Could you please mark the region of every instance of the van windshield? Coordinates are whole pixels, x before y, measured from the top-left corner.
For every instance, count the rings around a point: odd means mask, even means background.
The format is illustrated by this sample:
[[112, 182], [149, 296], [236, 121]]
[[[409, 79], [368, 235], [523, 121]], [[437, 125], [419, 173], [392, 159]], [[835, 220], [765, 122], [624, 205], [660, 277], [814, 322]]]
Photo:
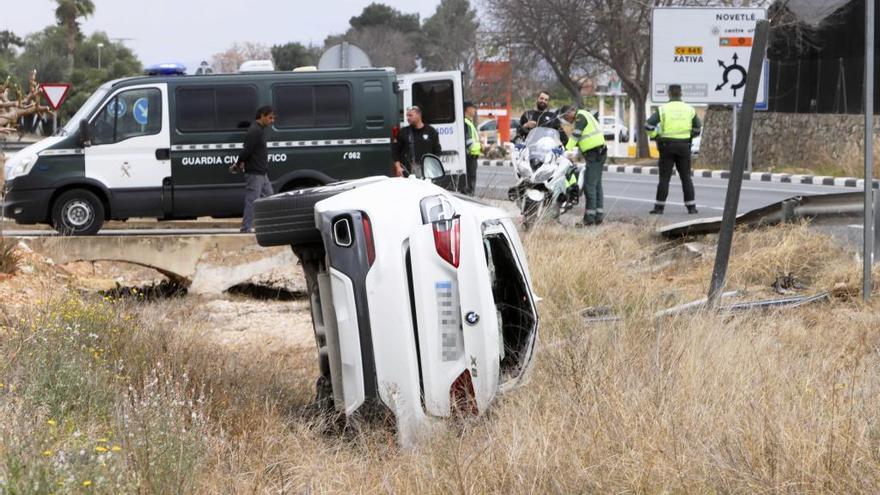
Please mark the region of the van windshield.
[[111, 89], [111, 83], [107, 83], [96, 90], [77, 111], [63, 128], [59, 129], [58, 135], [69, 135], [75, 132], [78, 128], [80, 121], [88, 117], [94, 109], [104, 98]]

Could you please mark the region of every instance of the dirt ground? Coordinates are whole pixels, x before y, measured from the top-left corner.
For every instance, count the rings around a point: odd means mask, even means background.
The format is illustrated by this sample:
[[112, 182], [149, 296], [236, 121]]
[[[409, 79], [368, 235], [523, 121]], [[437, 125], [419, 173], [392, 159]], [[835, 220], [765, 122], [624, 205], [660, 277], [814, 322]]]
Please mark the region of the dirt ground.
[[[191, 295], [172, 297], [150, 297], [151, 290], [167, 282], [164, 276], [155, 270], [131, 264], [114, 262], [79, 262], [60, 265], [31, 251], [23, 241], [17, 247], [22, 256], [19, 272], [12, 276], [0, 276], [0, 316], [13, 316], [23, 310], [51, 302], [66, 291], [96, 297], [109, 293], [135, 292], [130, 296], [126, 293], [124, 299], [131, 301], [147, 298], [152, 300], [141, 303], [150, 306], [149, 311], [189, 323], [188, 327], [216, 342], [234, 349], [271, 350], [314, 346], [314, 340], [308, 301], [304, 298], [305, 284], [298, 266], [282, 267], [249, 280], [243, 292], [256, 288], [261, 292], [253, 297], [239, 293], [225, 294], [218, 298], [204, 298]], [[294, 300], [272, 300], [272, 291]]]

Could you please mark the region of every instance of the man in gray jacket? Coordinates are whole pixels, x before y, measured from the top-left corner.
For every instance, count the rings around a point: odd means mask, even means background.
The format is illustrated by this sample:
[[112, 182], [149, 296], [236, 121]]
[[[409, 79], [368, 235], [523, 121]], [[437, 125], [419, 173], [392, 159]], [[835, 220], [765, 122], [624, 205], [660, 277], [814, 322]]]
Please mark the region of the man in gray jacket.
[[273, 194], [273, 188], [268, 176], [268, 153], [266, 133], [266, 128], [272, 125], [275, 120], [275, 114], [272, 106], [262, 106], [257, 111], [255, 120], [248, 129], [244, 141], [243, 150], [239, 156], [236, 164], [229, 170], [233, 172], [240, 170], [245, 173], [246, 190], [241, 232], [253, 232], [253, 205], [256, 200]]

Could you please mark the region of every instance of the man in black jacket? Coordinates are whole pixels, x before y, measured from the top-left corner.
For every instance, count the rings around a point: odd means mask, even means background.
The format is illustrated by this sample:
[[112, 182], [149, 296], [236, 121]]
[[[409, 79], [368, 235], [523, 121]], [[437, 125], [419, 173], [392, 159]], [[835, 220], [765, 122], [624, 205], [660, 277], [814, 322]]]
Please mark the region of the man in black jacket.
[[246, 185], [245, 200], [241, 232], [253, 232], [253, 205], [256, 200], [273, 194], [273, 189], [268, 176], [268, 153], [266, 133], [266, 128], [272, 125], [275, 120], [275, 113], [271, 106], [264, 106], [257, 109], [255, 122], [251, 124], [246, 133], [242, 152], [239, 156], [236, 164], [229, 170], [233, 172], [240, 170], [244, 172]]
[[417, 172], [414, 165], [420, 168], [425, 154], [433, 154], [440, 157], [442, 150], [437, 131], [431, 126], [423, 122], [421, 108], [414, 106], [407, 110], [406, 118], [409, 125], [401, 129], [393, 146], [392, 151], [394, 162], [394, 176], [407, 176], [411, 173]]
[[562, 144], [567, 143], [567, 137], [565, 133], [562, 129], [560, 119], [555, 112], [549, 110], [549, 103], [550, 97], [549, 93], [545, 91], [541, 91], [538, 96], [536, 102], [536, 108], [528, 110], [521, 115], [520, 124], [517, 130], [517, 135], [521, 140], [525, 140], [531, 130], [537, 127], [548, 127], [559, 131]]

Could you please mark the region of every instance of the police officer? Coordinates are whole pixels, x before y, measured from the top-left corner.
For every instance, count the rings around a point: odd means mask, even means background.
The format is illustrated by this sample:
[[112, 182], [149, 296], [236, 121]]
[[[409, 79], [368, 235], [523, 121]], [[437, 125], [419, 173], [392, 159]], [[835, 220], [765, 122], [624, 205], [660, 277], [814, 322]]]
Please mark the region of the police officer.
[[517, 130], [517, 139], [524, 141], [531, 130], [537, 127], [549, 127], [557, 130], [560, 134], [561, 141], [565, 143], [567, 138], [561, 126], [560, 120], [555, 112], [549, 110], [549, 106], [550, 94], [546, 91], [541, 91], [536, 100], [536, 108], [525, 111], [521, 116]]
[[568, 140], [565, 151], [569, 151], [577, 147], [586, 160], [586, 166], [584, 170], [584, 194], [586, 202], [583, 226], [601, 224], [604, 219], [602, 177], [603, 170], [607, 154], [603, 130], [595, 116], [587, 111], [573, 106], [563, 108], [562, 113], [564, 118], [570, 122], [574, 121], [572, 135]]
[[475, 126], [476, 108], [474, 104], [470, 102], [464, 102], [464, 112], [466, 156], [466, 175], [467, 183], [465, 191], [467, 195], [474, 196], [477, 178], [477, 172], [478, 160], [481, 154], [481, 146], [480, 137]]
[[650, 138], [657, 140], [657, 145], [660, 156], [659, 163], [659, 180], [654, 208], [649, 213], [663, 215], [668, 194], [669, 184], [674, 167], [678, 172], [682, 185], [685, 204], [689, 214], [697, 214], [691, 164], [691, 139], [701, 134], [701, 122], [693, 107], [681, 101], [682, 93], [680, 85], [670, 85], [668, 89], [670, 102], [660, 107], [647, 121], [646, 126]]
[[394, 161], [393, 175], [405, 177], [412, 173], [419, 173], [424, 155], [433, 154], [439, 157], [442, 153], [442, 149], [437, 131], [423, 121], [422, 110], [416, 106], [411, 106], [406, 113], [406, 119], [409, 125], [401, 129], [396, 140], [392, 145], [392, 154]]

